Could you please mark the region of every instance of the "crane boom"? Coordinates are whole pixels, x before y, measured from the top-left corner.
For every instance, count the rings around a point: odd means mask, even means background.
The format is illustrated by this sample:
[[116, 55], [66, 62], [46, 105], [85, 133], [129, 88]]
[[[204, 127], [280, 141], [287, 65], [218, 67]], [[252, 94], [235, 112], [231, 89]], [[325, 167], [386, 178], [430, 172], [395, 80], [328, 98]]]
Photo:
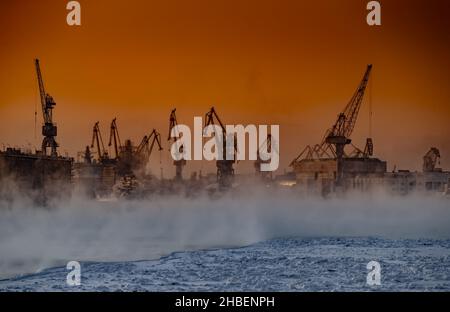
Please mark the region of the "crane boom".
[[153, 137], [153, 139], [148, 152], [148, 156], [149, 158], [153, 150], [153, 148], [156, 142], [158, 145], [159, 151], [163, 150], [161, 143], [161, 137], [160, 133], [159, 133], [154, 129], [152, 133]]
[[36, 58], [35, 62], [37, 77], [40, 94], [40, 98], [41, 102], [43, 115], [45, 124], [46, 123], [51, 121], [51, 116], [49, 113], [51, 112], [47, 106], [46, 96], [45, 89], [41, 72], [40, 67], [39, 60], [37, 59]]
[[[147, 162], [153, 150], [155, 143], [157, 143], [160, 151], [163, 149], [161, 143], [161, 134], [154, 129], [153, 130], [150, 135], [148, 135], [144, 136], [144, 137], [139, 145], [136, 150], [136, 155], [137, 153], [138, 157], [143, 157], [145, 163], [146, 162]], [[151, 144], [150, 140], [152, 140]]]
[[215, 124], [214, 120], [215, 118], [222, 129], [223, 135], [225, 138], [226, 134], [226, 129], [224, 125], [216, 112], [214, 107], [212, 107], [209, 112], [205, 114], [205, 127], [209, 125], [213, 125]]
[[327, 136], [342, 136], [348, 138], [350, 137], [352, 133], [355, 126], [358, 115], [364, 95], [369, 79], [372, 67], [373, 65], [369, 64], [363, 77], [357, 89], [348, 103], [342, 112], [340, 113], [336, 122], [331, 129], [331, 133]]
[[102, 138], [99, 126], [99, 122], [96, 122], [93, 128], [93, 133], [91, 147], [92, 149], [96, 144], [98, 155], [99, 160], [102, 161], [108, 158], [108, 154], [105, 149]]
[[112, 121], [110, 129], [110, 135], [109, 142], [108, 146], [111, 146], [114, 141], [114, 145], [115, 157], [118, 158], [120, 157], [119, 151], [122, 146], [116, 121], [116, 119], [115, 117]]
[[[223, 141], [223, 147], [224, 159], [226, 159], [226, 141], [227, 133], [225, 125], [223, 124], [214, 107], [212, 107], [209, 112], [205, 114], [205, 122], [204, 127], [206, 127], [210, 125], [215, 125], [215, 119], [217, 122], [222, 129]], [[236, 158], [237, 148], [236, 140], [234, 140], [234, 158], [233, 163]]]
[[[334, 145], [335, 149], [337, 164], [336, 185], [341, 186], [343, 178], [343, 164], [344, 150], [345, 146], [351, 143], [350, 135], [352, 134], [358, 115], [370, 74], [372, 68], [372, 64], [369, 64], [363, 77], [356, 91], [349, 102], [346, 106], [343, 112], [340, 113], [336, 122], [332, 128], [327, 131], [325, 138], [326, 143]], [[372, 145], [371, 149], [373, 149]]]

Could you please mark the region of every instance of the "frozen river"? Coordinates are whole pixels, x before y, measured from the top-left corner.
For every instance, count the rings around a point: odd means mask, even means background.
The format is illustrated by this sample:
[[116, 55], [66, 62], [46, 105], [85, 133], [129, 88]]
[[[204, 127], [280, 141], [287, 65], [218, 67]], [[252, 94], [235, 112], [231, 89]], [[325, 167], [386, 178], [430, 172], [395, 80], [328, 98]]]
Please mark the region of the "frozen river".
[[[81, 262], [81, 285], [68, 287], [66, 283], [66, 277], [69, 271], [64, 267], [57, 267], [43, 270], [39, 273], [0, 281], [0, 291], [373, 291], [450, 291], [450, 240], [414, 239], [348, 238], [291, 238], [270, 240], [239, 248], [231, 248], [178, 252], [150, 261], [110, 262]], [[365, 283], [368, 272], [367, 263], [374, 260], [381, 264], [381, 286], [369, 286]]]

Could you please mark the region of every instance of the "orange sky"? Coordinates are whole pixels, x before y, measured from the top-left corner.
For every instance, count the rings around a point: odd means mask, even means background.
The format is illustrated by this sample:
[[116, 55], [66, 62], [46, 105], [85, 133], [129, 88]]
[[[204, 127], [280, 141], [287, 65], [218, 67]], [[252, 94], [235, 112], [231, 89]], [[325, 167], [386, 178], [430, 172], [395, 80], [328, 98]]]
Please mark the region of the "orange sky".
[[[136, 142], [155, 126], [166, 138], [170, 109], [176, 106], [180, 123], [192, 124], [194, 116], [203, 116], [213, 104], [225, 123], [280, 124], [281, 140], [280, 144], [281, 170], [308, 144], [318, 143], [326, 129], [330, 127], [355, 90], [368, 63], [374, 64], [372, 80], [373, 130], [376, 156], [387, 161], [389, 171], [396, 164], [397, 168], [420, 169], [423, 155], [433, 145], [441, 150], [441, 166], [450, 170], [450, 92], [449, 88], [450, 48], [450, 3], [446, 0], [421, 1], [413, 0], [382, 1], [382, 27], [369, 27], [366, 23], [366, 0], [301, 1], [297, 0], [206, 1], [82, 0], [82, 27], [71, 27], [66, 24], [66, 0], [2, 0], [0, 7], [0, 143], [13, 146], [40, 145], [40, 128], [34, 136], [34, 111], [39, 102], [33, 59], [39, 56], [47, 91], [56, 99], [55, 119], [58, 125], [60, 149], [74, 155], [90, 142], [93, 123], [99, 119], [105, 138], [112, 117], [117, 117], [122, 138], [130, 137]], [[354, 143], [362, 147], [368, 134], [368, 96], [366, 96], [353, 136]], [[162, 157], [164, 163], [170, 163], [166, 152]], [[39, 110], [38, 126], [42, 118]]]

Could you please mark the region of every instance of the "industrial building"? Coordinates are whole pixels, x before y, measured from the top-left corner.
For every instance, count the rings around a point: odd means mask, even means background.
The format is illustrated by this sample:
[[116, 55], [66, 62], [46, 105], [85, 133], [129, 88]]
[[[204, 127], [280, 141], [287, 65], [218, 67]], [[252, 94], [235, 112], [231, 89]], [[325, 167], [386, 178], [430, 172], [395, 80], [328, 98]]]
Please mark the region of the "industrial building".
[[53, 120], [52, 110], [56, 104], [53, 98], [45, 91], [44, 84], [40, 68], [39, 60], [35, 59], [35, 65], [42, 109], [43, 119], [42, 133], [43, 137], [42, 145], [42, 149], [34, 153], [21, 151], [20, 149], [8, 148], [4, 151], [0, 151], [0, 179], [4, 180], [13, 181], [15, 185], [21, 191], [32, 193], [35, 198], [43, 202], [48, 198], [65, 194], [70, 191], [71, 183], [73, 158], [63, 157], [58, 154], [58, 145], [56, 141], [57, 131], [57, 127]]
[[356, 91], [347, 105], [339, 115], [334, 125], [326, 131], [321, 143], [313, 146], [307, 146], [291, 163], [295, 177], [295, 187], [302, 193], [326, 196], [331, 193], [349, 191], [366, 191], [374, 189], [383, 189], [394, 194], [407, 194], [413, 192], [448, 192], [450, 173], [435, 168], [440, 156], [438, 148], [431, 148], [424, 158], [423, 172], [397, 171], [391, 173], [387, 171], [387, 162], [373, 157], [373, 139], [368, 137], [363, 151], [351, 143], [351, 135], [355, 126], [373, 65], [369, 65]]
[[[154, 129], [135, 146], [129, 138], [122, 143], [119, 133], [117, 119], [113, 119], [110, 126], [108, 146], [113, 148], [114, 154], [110, 155], [105, 147], [99, 123], [94, 124], [91, 142], [80, 155], [81, 161], [74, 162], [73, 158], [63, 157], [58, 154], [57, 127], [53, 120], [52, 111], [56, 104], [54, 100], [45, 90], [39, 61], [35, 59], [35, 65], [42, 109], [43, 122], [42, 131], [43, 139], [41, 149], [33, 153], [10, 148], [0, 152], [0, 180], [11, 179], [19, 189], [29, 193], [38, 194], [37, 199], [45, 203], [46, 198], [68, 194], [73, 191], [80, 191], [92, 198], [112, 195], [145, 197], [154, 193], [163, 194], [183, 193], [188, 197], [200, 191], [211, 193], [230, 189], [250, 177], [236, 176], [234, 168], [236, 160], [216, 160], [216, 174], [204, 175], [192, 174], [190, 179], [183, 179], [183, 169], [187, 164], [186, 160], [174, 160], [175, 172], [173, 179], [165, 180], [148, 173], [146, 167], [155, 148], [162, 152], [161, 134]], [[333, 125], [326, 131], [321, 143], [305, 147], [298, 157], [291, 162], [292, 172], [286, 172], [283, 176], [273, 177], [271, 172], [260, 171], [261, 164], [268, 161], [259, 158], [255, 161], [256, 179], [253, 175], [250, 180], [268, 187], [276, 186], [290, 188], [297, 194], [326, 196], [351, 191], [368, 191], [374, 189], [383, 189], [394, 194], [427, 193], [431, 192], [436, 193], [449, 194], [450, 173], [438, 168], [440, 153], [434, 146], [423, 156], [423, 172], [411, 172], [407, 170], [396, 170], [387, 173], [387, 162], [374, 157], [373, 138], [367, 138], [365, 149], [360, 149], [352, 144], [351, 135], [354, 130], [366, 88], [369, 82], [372, 65], [368, 65], [361, 81], [352, 97]], [[217, 125], [223, 130], [224, 154], [226, 150], [225, 141], [226, 129], [213, 106], [205, 115], [205, 127], [209, 125]], [[178, 123], [174, 108], [169, 117], [168, 141], [175, 140], [170, 134]], [[267, 139], [259, 148], [269, 151], [278, 146], [269, 133]], [[1, 188], [7, 184], [1, 183], [0, 196], [9, 193]], [[234, 153], [236, 157], [237, 148], [235, 144]]]

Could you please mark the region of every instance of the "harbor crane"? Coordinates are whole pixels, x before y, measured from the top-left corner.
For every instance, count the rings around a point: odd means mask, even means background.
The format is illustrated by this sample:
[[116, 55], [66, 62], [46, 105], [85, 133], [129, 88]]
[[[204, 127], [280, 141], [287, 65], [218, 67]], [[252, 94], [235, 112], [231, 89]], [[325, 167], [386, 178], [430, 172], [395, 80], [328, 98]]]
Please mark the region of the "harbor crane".
[[363, 77], [356, 91], [342, 112], [338, 116], [337, 120], [330, 130], [329, 129], [325, 139], [326, 143], [334, 145], [336, 154], [337, 166], [336, 184], [340, 187], [343, 176], [343, 165], [342, 160], [344, 156], [344, 150], [345, 146], [351, 143], [350, 137], [354, 129], [358, 115], [372, 68], [372, 64], [369, 64]]
[[[179, 133], [175, 133], [175, 137], [171, 138], [172, 129], [176, 129], [176, 127], [178, 124], [176, 114], [176, 109], [172, 109], [169, 120], [169, 127], [168, 140], [169, 142], [172, 138], [175, 145], [176, 143], [177, 138]], [[185, 159], [181, 159], [179, 160], [174, 160], [174, 162], [173, 163], [176, 169], [175, 180], [180, 181], [183, 179], [182, 174], [183, 168], [186, 164], [186, 160]], [[182, 154], [183, 152], [183, 146], [180, 146], [178, 151]]]
[[[333, 126], [327, 130], [320, 144], [312, 146], [306, 146], [299, 156], [292, 161], [290, 165], [294, 167], [303, 159], [336, 159], [337, 164], [336, 181], [336, 186], [341, 186], [343, 177], [343, 158], [348, 157], [367, 158], [373, 155], [373, 140], [367, 137], [366, 145], [364, 151], [360, 150], [353, 145], [350, 137], [353, 132], [358, 116], [359, 111], [361, 106], [372, 68], [372, 64], [369, 64], [358, 87], [343, 111], [339, 114], [337, 119]], [[354, 150], [351, 154], [347, 155], [344, 150], [346, 145], [351, 145]]]
[[161, 143], [161, 134], [154, 129], [153, 130], [150, 134], [151, 135], [145, 135], [142, 140], [141, 142], [136, 149], [136, 157], [140, 165], [147, 164], [152, 153], [155, 143], [158, 145], [159, 151], [163, 150]]
[[116, 118], [114, 118], [111, 123], [110, 130], [110, 135], [108, 147], [114, 145], [115, 156], [117, 160], [118, 159], [120, 158], [120, 151], [122, 147], [122, 146], [117, 125], [116, 120]]
[[423, 172], [431, 172], [436, 171], [436, 165], [439, 164], [440, 156], [440, 151], [436, 147], [432, 147], [425, 155], [423, 158]]
[[42, 151], [43, 155], [47, 155], [47, 148], [50, 148], [50, 157], [58, 157], [57, 151], [58, 145], [55, 139], [57, 135], [57, 126], [53, 122], [53, 109], [56, 104], [52, 96], [51, 96], [45, 91], [43, 79], [40, 68], [39, 60], [35, 58], [35, 64], [40, 95], [40, 99], [42, 107], [43, 116], [44, 124], [42, 127], [42, 135], [44, 136], [42, 144]]
[[236, 140], [234, 140], [234, 154], [232, 159], [228, 160], [226, 157], [227, 153], [226, 145], [226, 140], [227, 134], [226, 129], [224, 125], [213, 107], [212, 107], [209, 112], [205, 114], [205, 128], [210, 125], [215, 125], [216, 121], [222, 130], [222, 137], [223, 147], [222, 151], [223, 155], [222, 159], [216, 161], [217, 173], [217, 180], [220, 187], [227, 187], [231, 186], [234, 175], [234, 170], [233, 165], [236, 161], [236, 155], [237, 149]]
[[96, 122], [93, 128], [93, 134], [92, 139], [91, 148], [94, 148], [95, 145], [97, 149], [98, 157], [99, 161], [103, 163], [104, 162], [108, 160], [109, 160], [109, 156], [104, 146], [103, 141], [101, 134], [101, 132], [99, 126], [99, 122]]

